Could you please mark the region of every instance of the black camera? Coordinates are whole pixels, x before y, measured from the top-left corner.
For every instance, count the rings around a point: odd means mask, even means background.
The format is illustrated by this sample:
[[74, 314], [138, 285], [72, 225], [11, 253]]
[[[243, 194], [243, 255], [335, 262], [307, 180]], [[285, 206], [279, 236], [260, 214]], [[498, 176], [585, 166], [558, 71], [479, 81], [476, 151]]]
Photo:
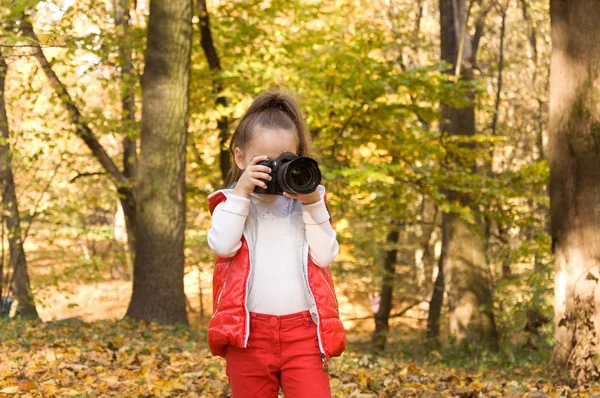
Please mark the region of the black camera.
[[266, 189], [256, 186], [253, 192], [261, 194], [272, 194], [281, 195], [285, 192], [299, 194], [306, 194], [314, 192], [321, 181], [322, 176], [316, 161], [309, 157], [301, 157], [295, 154], [288, 152], [284, 152], [275, 160], [268, 159], [257, 164], [271, 167], [271, 181], [263, 181], [268, 185]]

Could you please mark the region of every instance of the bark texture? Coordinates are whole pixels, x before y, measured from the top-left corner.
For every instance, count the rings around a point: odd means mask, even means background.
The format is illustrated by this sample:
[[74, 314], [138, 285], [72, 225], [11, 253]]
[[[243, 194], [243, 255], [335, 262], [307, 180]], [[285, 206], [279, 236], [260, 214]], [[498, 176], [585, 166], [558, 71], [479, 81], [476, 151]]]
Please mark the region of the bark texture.
[[439, 344], [440, 320], [443, 304], [445, 283], [444, 278], [444, 272], [448, 249], [448, 220], [444, 220], [450, 215], [447, 213], [442, 213], [442, 247], [438, 263], [438, 271], [434, 285], [431, 299], [429, 305], [429, 309], [427, 323], [427, 340], [434, 345]]
[[551, 229], [553, 250], [555, 255], [555, 342], [553, 362], [560, 369], [569, 369], [570, 375], [580, 383], [600, 379], [600, 370], [597, 359], [600, 324], [600, 293], [597, 288], [600, 275], [600, 170], [600, 53], [600, 25], [597, 17], [600, 13], [600, 2], [589, 0], [550, 0], [552, 49], [550, 92], [550, 110], [548, 155], [550, 166]]
[[2, 196], [2, 220], [8, 229], [10, 260], [10, 266], [12, 270], [12, 281], [11, 286], [18, 303], [17, 314], [22, 317], [39, 319], [30, 285], [20, 223], [20, 218], [11, 162], [11, 153], [9, 143], [9, 129], [5, 101], [5, 82], [8, 68], [0, 48], [0, 131], [2, 138], [0, 144], [0, 192]]
[[382, 277], [382, 282], [380, 294], [378, 311], [374, 314], [375, 322], [375, 330], [372, 338], [376, 348], [379, 350], [384, 350], [387, 340], [387, 336], [389, 331], [389, 321], [393, 303], [393, 292], [396, 273], [396, 267], [398, 252], [397, 246], [399, 235], [399, 227], [397, 223], [393, 223], [390, 232], [388, 233], [387, 240], [388, 249], [385, 254]]
[[164, 323], [187, 323], [186, 304], [183, 282], [184, 268], [185, 192], [185, 157], [188, 115], [188, 99], [192, 29], [192, 0], [151, 0], [144, 74], [142, 80], [142, 113], [141, 148], [138, 173], [137, 198], [134, 278], [132, 298], [127, 313], [127, 317]]
[[[473, 225], [466, 222], [457, 214], [444, 214], [442, 224], [443, 236], [447, 241], [443, 244], [447, 250], [444, 256], [443, 277], [449, 310], [451, 336], [460, 344], [479, 350], [483, 348], [497, 350], [497, 333], [492, 308], [492, 292], [488, 265], [486, 260], [482, 225], [477, 224]], [[441, 58], [454, 66], [456, 71], [460, 71], [460, 79], [472, 79], [476, 47], [465, 30], [467, 13], [465, 0], [440, 0]], [[449, 123], [444, 127], [449, 135], [474, 135], [476, 131], [475, 126], [475, 111], [472, 106], [462, 108], [446, 108], [443, 113]], [[457, 202], [464, 206], [470, 206], [471, 202], [469, 198], [456, 192], [448, 192], [447, 197], [452, 202]], [[462, 46], [463, 51], [459, 60], [459, 50]]]

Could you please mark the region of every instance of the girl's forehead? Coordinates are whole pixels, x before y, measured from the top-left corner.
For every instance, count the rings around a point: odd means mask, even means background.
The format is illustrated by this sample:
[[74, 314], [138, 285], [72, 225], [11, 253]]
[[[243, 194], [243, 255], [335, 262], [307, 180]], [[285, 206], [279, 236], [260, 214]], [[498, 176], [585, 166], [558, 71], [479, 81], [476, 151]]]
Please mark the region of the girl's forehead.
[[276, 152], [281, 149], [281, 152], [288, 151], [296, 152], [298, 145], [298, 138], [294, 131], [278, 129], [260, 129], [255, 132], [247, 147], [253, 151]]

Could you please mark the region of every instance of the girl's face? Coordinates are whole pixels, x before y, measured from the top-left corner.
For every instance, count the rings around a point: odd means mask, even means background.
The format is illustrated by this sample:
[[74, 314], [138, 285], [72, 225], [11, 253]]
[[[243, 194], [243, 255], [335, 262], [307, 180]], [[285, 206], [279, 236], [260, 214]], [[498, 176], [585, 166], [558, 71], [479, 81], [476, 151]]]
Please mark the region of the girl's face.
[[282, 152], [288, 152], [297, 153], [298, 149], [298, 140], [296, 135], [293, 131], [278, 129], [271, 129], [259, 128], [254, 134], [247, 147], [243, 149], [236, 147], [235, 152], [235, 162], [240, 169], [244, 170], [251, 160], [256, 156], [266, 156], [270, 159], [276, 159]]

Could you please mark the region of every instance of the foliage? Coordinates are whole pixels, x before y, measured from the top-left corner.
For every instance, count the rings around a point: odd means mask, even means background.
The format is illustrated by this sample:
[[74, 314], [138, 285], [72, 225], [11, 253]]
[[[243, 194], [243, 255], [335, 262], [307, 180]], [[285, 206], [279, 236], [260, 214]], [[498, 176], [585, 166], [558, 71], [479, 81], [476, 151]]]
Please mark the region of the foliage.
[[[385, 250], [400, 248], [394, 308], [402, 308], [416, 300], [429, 301], [441, 239], [439, 224], [441, 211], [456, 212], [469, 222], [488, 220], [491, 226], [486, 241], [493, 281], [496, 316], [505, 341], [523, 328], [527, 311], [533, 308], [551, 318], [552, 261], [547, 231], [547, 198], [548, 168], [542, 153], [547, 109], [546, 78], [548, 72], [549, 28], [547, 2], [528, 0], [530, 19], [526, 19], [514, 1], [508, 12], [502, 102], [495, 110], [499, 51], [497, 8], [491, 7], [477, 57], [476, 79], [469, 85], [457, 83], [446, 71], [450, 66], [439, 62], [437, 1], [379, 1], [239, 0], [227, 2], [208, 2], [212, 30], [222, 67], [222, 91], [217, 94], [200, 42], [198, 25], [194, 25], [187, 174], [188, 226], [186, 244], [187, 265], [209, 270], [214, 256], [206, 247], [206, 231], [210, 222], [205, 196], [222, 186], [218, 160], [219, 147], [217, 121], [225, 115], [234, 125], [258, 91], [275, 87], [293, 90], [301, 101], [314, 141], [314, 154], [323, 169], [330, 210], [342, 248], [333, 270], [339, 293], [347, 297], [348, 306], [341, 309], [343, 318], [371, 315], [367, 296], [378, 289]], [[20, 204], [25, 222], [31, 223], [29, 243], [51, 250], [68, 229], [74, 248], [90, 246], [98, 230], [108, 242], [115, 220], [116, 192], [84, 145], [76, 137], [63, 108], [27, 47], [6, 47], [10, 66], [7, 92], [14, 166]], [[120, 98], [123, 83], [134, 87], [139, 121], [140, 85], [148, 3], [140, 0], [131, 12], [130, 46], [133, 60], [134, 81], [120, 82], [119, 34], [114, 25], [112, 0], [53, 0], [20, 2], [8, 20], [23, 11], [30, 13], [47, 55], [97, 137], [118, 164], [121, 160], [120, 139], [138, 136], [139, 124], [121, 121]], [[58, 258], [35, 278], [34, 290], [74, 280], [81, 284], [108, 276], [98, 270], [123, 267], [118, 244], [105, 259], [82, 257], [62, 268]], [[470, 93], [475, 93], [478, 134], [470, 138], [451, 137], [442, 132], [441, 105], [468, 106]], [[471, 209], [446, 199], [447, 189], [467, 195], [477, 206]], [[402, 227], [398, 245], [388, 245], [385, 238], [394, 222]], [[20, 44], [19, 34], [12, 30], [2, 36], [3, 44]], [[214, 106], [218, 95], [228, 97], [229, 106]], [[491, 121], [498, 113], [497, 134], [491, 135]], [[530, 27], [537, 33], [537, 48], [530, 43]], [[422, 319], [425, 313], [422, 307], [407, 314]], [[504, 275], [503, 264], [508, 264], [512, 275]], [[427, 261], [421, 253], [434, 252]], [[468, 22], [473, 31], [476, 18]]]

